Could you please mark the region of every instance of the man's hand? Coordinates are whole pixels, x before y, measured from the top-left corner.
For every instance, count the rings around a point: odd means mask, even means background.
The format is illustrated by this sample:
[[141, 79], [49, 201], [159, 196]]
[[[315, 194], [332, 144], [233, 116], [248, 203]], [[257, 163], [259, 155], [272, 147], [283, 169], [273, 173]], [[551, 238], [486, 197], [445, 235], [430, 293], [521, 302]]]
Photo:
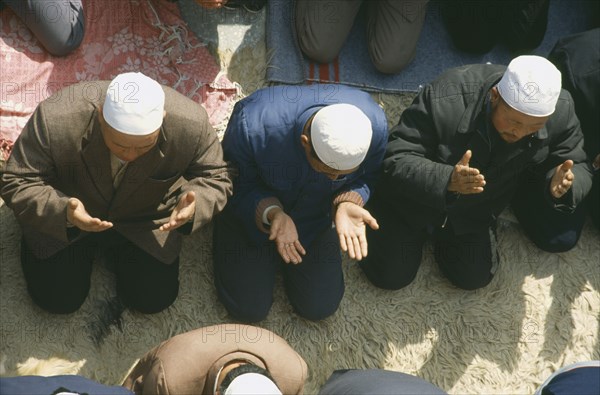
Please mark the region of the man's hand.
[[366, 223], [373, 229], [378, 230], [379, 226], [375, 218], [366, 210], [354, 203], [350, 202], [342, 202], [337, 206], [337, 210], [335, 216], [335, 223], [337, 232], [339, 237], [340, 245], [343, 251], [347, 251], [351, 259], [360, 260], [367, 256], [368, 252], [366, 236]]
[[593, 166], [594, 170], [600, 169], [600, 154], [598, 154], [595, 158], [593, 162]]
[[478, 169], [470, 167], [469, 164], [472, 154], [471, 150], [467, 150], [459, 162], [455, 166], [450, 178], [450, 182], [448, 185], [448, 191], [463, 194], [474, 194], [483, 192], [486, 183], [483, 174], [480, 174]]
[[70, 198], [67, 205], [67, 222], [83, 231], [92, 232], [100, 232], [110, 228], [114, 225], [110, 222], [91, 217], [80, 200], [76, 198]]
[[189, 191], [184, 194], [180, 199], [177, 205], [173, 211], [171, 215], [168, 223], [162, 225], [158, 230], [165, 231], [170, 231], [174, 230], [183, 225], [189, 221], [194, 217], [195, 211], [195, 192]]
[[559, 166], [557, 166], [553, 177], [552, 178], [550, 186], [550, 191], [552, 195], [555, 199], [561, 198], [564, 194], [568, 192], [572, 185], [574, 178], [575, 178], [574, 174], [571, 170], [574, 164], [572, 160], [567, 160]]
[[215, 8], [219, 8], [226, 4], [228, 0], [196, 0], [196, 3], [205, 8], [213, 9]]
[[299, 264], [302, 260], [301, 255], [305, 255], [306, 253], [298, 238], [296, 227], [291, 217], [289, 217], [281, 208], [273, 208], [268, 214], [271, 225], [270, 229], [269, 240], [274, 240], [277, 246], [277, 250], [285, 263]]

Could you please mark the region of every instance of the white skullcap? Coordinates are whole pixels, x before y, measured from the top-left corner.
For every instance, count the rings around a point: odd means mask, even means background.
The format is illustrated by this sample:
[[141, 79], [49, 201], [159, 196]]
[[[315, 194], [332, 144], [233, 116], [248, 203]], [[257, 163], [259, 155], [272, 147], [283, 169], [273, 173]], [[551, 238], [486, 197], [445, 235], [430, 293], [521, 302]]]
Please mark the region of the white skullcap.
[[504, 101], [512, 108], [524, 114], [536, 117], [542, 117], [551, 115], [554, 111], [561, 89], [561, 73], [552, 63], [543, 57], [535, 56], [519, 56], [511, 61], [501, 80], [497, 86], [499, 92]]
[[165, 94], [159, 83], [139, 72], [134, 72], [120, 74], [112, 80], [108, 88], [103, 108], [103, 117], [110, 126], [120, 132], [131, 135], [143, 136], [153, 133], [162, 126], [165, 98]]
[[232, 381], [225, 391], [224, 395], [234, 395], [238, 394], [251, 395], [282, 395], [282, 393], [272, 380], [265, 376], [257, 373], [246, 373], [238, 376]]
[[366, 155], [370, 145], [372, 134], [372, 128], [370, 120], [358, 107], [348, 104], [333, 104], [325, 107], [317, 111], [312, 121], [311, 128], [311, 139], [314, 150], [319, 159], [326, 165], [334, 169], [343, 171], [353, 169], [360, 165]]

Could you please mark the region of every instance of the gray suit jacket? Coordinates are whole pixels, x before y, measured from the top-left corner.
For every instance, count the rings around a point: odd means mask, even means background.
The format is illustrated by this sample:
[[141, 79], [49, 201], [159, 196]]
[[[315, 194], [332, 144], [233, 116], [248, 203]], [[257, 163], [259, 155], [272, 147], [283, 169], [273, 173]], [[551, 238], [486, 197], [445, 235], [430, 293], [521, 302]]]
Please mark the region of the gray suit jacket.
[[27, 241], [39, 258], [47, 258], [87, 234], [67, 229], [66, 210], [68, 199], [74, 197], [80, 199], [91, 216], [113, 222], [115, 230], [162, 262], [172, 264], [181, 249], [182, 235], [180, 231], [163, 232], [158, 230], [159, 226], [167, 221], [180, 196], [187, 191], [194, 191], [197, 197], [195, 216], [187, 231], [194, 231], [210, 221], [213, 216], [222, 210], [232, 191], [232, 185], [220, 143], [208, 120], [206, 112], [201, 106], [170, 88], [164, 86], [166, 114], [157, 144], [150, 151], [129, 164], [118, 188], [113, 190], [110, 162], [110, 152], [104, 143], [97, 115], [97, 108], [102, 105], [109, 81], [82, 82], [64, 89], [40, 103], [17, 140], [0, 180], [0, 195], [14, 212]]

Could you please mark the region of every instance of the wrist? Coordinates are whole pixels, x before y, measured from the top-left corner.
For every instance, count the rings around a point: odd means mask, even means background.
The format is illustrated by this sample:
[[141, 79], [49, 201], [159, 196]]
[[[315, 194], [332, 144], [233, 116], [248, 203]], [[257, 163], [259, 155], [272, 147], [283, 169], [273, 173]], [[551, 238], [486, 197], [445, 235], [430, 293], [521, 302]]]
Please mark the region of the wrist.
[[271, 224], [275, 218], [279, 213], [283, 212], [282, 208], [278, 206], [272, 206], [265, 209], [264, 218], [267, 221], [262, 221], [267, 225], [271, 225]]
[[335, 206], [339, 209], [341, 207], [352, 205], [356, 205], [359, 206], [356, 203], [348, 201], [344, 201], [340, 202]]

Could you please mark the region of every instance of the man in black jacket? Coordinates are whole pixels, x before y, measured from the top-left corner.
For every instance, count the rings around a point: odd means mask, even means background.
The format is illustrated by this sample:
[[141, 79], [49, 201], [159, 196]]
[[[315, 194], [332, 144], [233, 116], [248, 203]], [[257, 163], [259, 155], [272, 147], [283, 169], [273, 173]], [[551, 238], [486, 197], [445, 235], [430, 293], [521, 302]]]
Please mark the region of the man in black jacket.
[[[371, 282], [382, 288], [399, 289], [409, 284], [414, 278], [420, 265], [423, 243], [429, 234], [435, 241], [435, 257], [442, 271], [454, 285], [464, 289], [476, 289], [489, 284], [498, 266], [495, 232], [496, 218], [514, 197], [528, 206], [519, 221], [539, 220], [537, 227], [546, 230], [538, 245], [546, 250], [563, 251], [574, 247], [581, 231], [582, 221], [574, 228], [565, 229], [561, 223], [545, 224], [543, 216], [528, 216], [528, 213], [544, 210], [571, 215], [590, 189], [592, 177], [583, 147], [583, 137], [570, 94], [561, 89], [561, 73], [546, 59], [535, 56], [521, 56], [514, 59], [508, 67], [496, 65], [471, 65], [449, 70], [421, 91], [407, 110], [402, 114], [400, 122], [391, 132], [384, 161], [382, 179], [369, 206], [374, 216], [379, 219], [380, 229], [376, 232], [368, 232], [369, 255], [362, 268]], [[523, 187], [529, 187], [528, 195], [522, 194]]]

